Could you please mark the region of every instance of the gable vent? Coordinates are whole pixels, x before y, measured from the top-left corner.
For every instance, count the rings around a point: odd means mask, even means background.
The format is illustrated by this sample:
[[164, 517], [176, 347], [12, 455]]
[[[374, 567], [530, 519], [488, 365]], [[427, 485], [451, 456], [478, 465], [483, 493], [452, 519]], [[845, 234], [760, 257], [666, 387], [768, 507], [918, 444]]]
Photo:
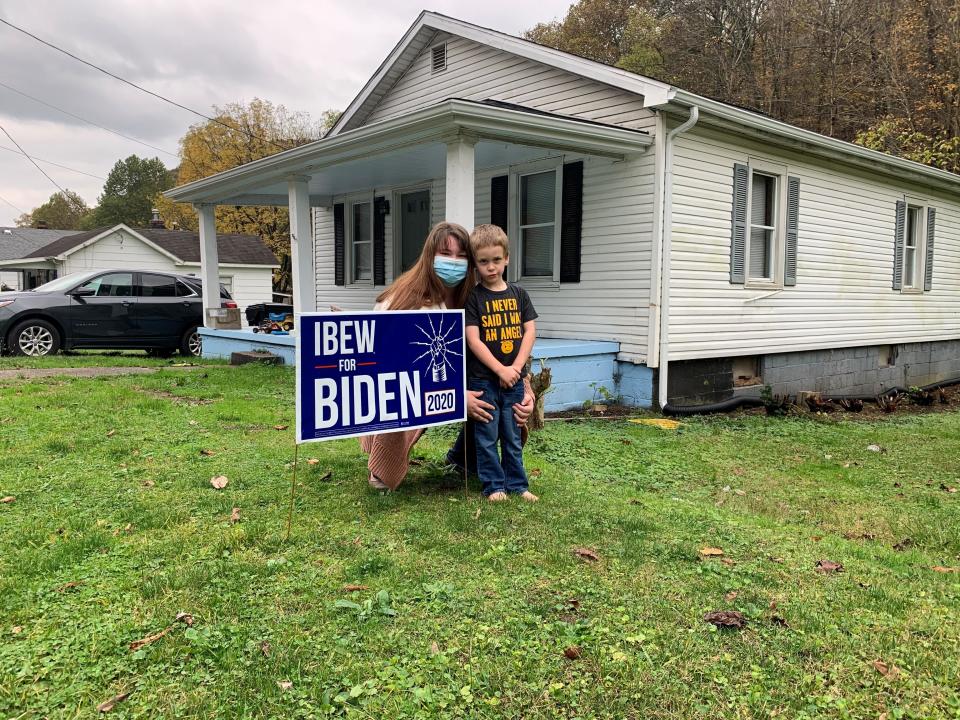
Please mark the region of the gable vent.
[[434, 73], [440, 72], [446, 69], [447, 65], [447, 47], [445, 42], [432, 47], [431, 52], [431, 72]]

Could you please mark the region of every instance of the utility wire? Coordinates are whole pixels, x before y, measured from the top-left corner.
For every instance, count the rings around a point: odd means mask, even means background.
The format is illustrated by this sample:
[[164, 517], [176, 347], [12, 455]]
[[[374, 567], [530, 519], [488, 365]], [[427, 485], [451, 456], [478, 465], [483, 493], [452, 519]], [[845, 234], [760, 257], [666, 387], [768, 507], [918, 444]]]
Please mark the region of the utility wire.
[[106, 178], [82, 171], [51, 161], [40, 158], [36, 156], [30, 156], [15, 149], [0, 145], [0, 150], [5, 150], [14, 154], [23, 155], [27, 158], [48, 164], [73, 172], [91, 177], [105, 182]]
[[216, 118], [207, 115], [145, 88], [88, 61], [23, 29], [0, 17], [1, 23], [28, 36], [44, 45], [61, 53], [87, 66], [165, 102], [234, 131], [239, 131], [253, 138], [270, 144], [283, 150], [289, 149], [288, 147], [265, 138], [260, 137], [242, 128], [230, 125]]
[[27, 214], [23, 210], [5, 198], [1, 194], [0, 199], [1, 200], [22, 214]]
[[21, 91], [0, 81], [0, 86], [10, 91], [53, 109], [86, 123], [92, 126], [111, 133], [123, 138], [174, 157], [179, 157], [176, 153], [157, 147], [136, 138], [127, 135], [89, 120], [64, 109]]
[[31, 162], [45, 177], [63, 193], [66, 198], [70, 197], [65, 189], [61, 186], [48, 174], [44, 171], [30, 155], [26, 153], [23, 149], [4, 127], [0, 124], [0, 129], [13, 143], [19, 150], [21, 154], [27, 157]]

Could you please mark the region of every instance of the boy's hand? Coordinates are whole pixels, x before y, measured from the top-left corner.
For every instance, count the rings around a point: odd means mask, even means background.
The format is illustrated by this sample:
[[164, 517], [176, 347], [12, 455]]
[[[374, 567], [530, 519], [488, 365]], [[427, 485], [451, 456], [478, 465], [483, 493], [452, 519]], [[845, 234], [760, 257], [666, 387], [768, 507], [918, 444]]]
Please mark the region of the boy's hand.
[[497, 372], [500, 383], [503, 388], [509, 388], [514, 386], [519, 379], [520, 374], [514, 367], [502, 366]]

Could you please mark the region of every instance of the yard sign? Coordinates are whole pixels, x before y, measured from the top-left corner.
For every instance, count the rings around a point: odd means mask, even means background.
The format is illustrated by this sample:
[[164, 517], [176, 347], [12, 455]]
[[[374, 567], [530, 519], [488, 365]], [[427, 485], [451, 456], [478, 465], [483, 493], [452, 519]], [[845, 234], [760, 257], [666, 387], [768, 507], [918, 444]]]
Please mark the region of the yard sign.
[[462, 310], [353, 312], [308, 313], [297, 316], [296, 373], [297, 443], [351, 437], [459, 422], [466, 420], [465, 395], [466, 389], [464, 315]]

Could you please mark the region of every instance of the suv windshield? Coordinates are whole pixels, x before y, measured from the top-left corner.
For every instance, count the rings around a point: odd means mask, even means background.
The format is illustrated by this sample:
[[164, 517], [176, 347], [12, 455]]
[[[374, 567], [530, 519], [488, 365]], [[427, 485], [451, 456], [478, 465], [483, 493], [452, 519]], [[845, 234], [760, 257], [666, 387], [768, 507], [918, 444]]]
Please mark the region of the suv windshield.
[[86, 278], [95, 273], [88, 272], [75, 273], [69, 274], [53, 280], [34, 288], [34, 292], [62, 292], [72, 288], [79, 284]]

